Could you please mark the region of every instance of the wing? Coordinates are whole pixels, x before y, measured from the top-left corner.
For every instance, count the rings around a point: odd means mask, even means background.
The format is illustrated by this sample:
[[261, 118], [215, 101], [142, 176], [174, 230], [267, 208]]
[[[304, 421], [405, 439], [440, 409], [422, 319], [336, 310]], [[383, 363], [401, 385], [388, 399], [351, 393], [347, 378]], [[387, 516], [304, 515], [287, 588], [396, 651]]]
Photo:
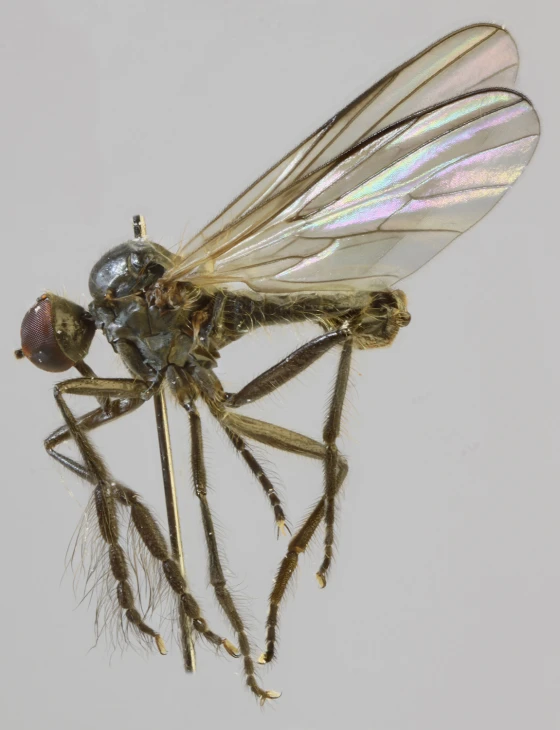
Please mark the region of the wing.
[[485, 215], [513, 184], [528, 163], [538, 142], [539, 126], [537, 114], [524, 96], [508, 90], [496, 89], [472, 93], [411, 116], [370, 137], [336, 159], [262, 203], [258, 209], [262, 222], [254, 231], [243, 234], [244, 218], [228, 230], [228, 242], [210, 262], [204, 260], [189, 271], [188, 280], [201, 287], [242, 282], [256, 291], [276, 292], [332, 290], [384, 289], [412, 273]]
[[518, 55], [513, 39], [504, 29], [490, 24], [478, 24], [458, 30], [437, 42], [378, 82], [327, 122], [254, 183], [187, 244], [180, 253], [181, 262], [169, 273], [169, 278], [182, 279], [196, 266], [227, 248], [240, 235], [246, 235], [263, 222], [262, 216], [257, 212], [241, 226], [234, 225], [272, 197], [321, 167], [375, 132], [415, 112], [469, 91], [491, 86], [511, 86], [515, 81], [518, 63]]

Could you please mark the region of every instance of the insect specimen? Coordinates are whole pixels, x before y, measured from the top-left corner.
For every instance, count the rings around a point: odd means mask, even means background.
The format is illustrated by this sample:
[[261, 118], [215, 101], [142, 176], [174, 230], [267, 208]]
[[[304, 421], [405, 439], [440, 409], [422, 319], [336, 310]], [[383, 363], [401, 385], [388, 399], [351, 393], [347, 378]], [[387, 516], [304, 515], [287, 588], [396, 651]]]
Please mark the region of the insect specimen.
[[[324, 524], [324, 551], [316, 576], [324, 588], [332, 561], [337, 496], [348, 469], [337, 443], [353, 351], [387, 346], [410, 320], [404, 293], [390, 287], [410, 275], [486, 214], [518, 178], [534, 152], [539, 137], [539, 119], [527, 98], [508, 88], [514, 83], [518, 62], [516, 47], [506, 30], [488, 23], [463, 28], [445, 37], [385, 77], [324, 124], [244, 192], [175, 255], [147, 239], [142, 216], [135, 217], [135, 237], [109, 251], [94, 265], [88, 282], [92, 300], [88, 310], [48, 292], [24, 316], [19, 354], [47, 371], [62, 372], [74, 366], [82, 376], [56, 384], [53, 394], [65, 423], [45, 441], [49, 455], [93, 487], [92, 501], [115, 604], [124, 624], [165, 652], [163, 639], [139, 610], [131, 566], [139, 564], [132, 548], [148, 552], [177, 601], [185, 669], [195, 669], [194, 635], [242, 659], [247, 685], [262, 702], [279, 694], [260, 687], [245, 626], [224, 577], [208, 496], [198, 402], [204, 403], [267, 495], [279, 532], [286, 526], [284, 508], [272, 484], [251, 450], [252, 441], [321, 461], [324, 465], [324, 491], [301, 526], [291, 537], [270, 593], [265, 649], [258, 661], [268, 664], [275, 656], [279, 609], [297, 564], [319, 527]], [[209, 627], [186, 580], [168, 433], [164, 388], [185, 409], [190, 426], [192, 472], [206, 538], [210, 578], [217, 600], [237, 637], [238, 648]], [[133, 411], [151, 399], [155, 403], [168, 512], [170, 546], [140, 495], [115, 480], [89, 438], [90, 431]], [[321, 440], [240, 414], [236, 409], [274, 392], [333, 348], [341, 350], [336, 378]], [[300, 321], [315, 322], [323, 332], [234, 393], [225, 390], [214, 369], [221, 349], [261, 326]], [[96, 329], [100, 329], [132, 374], [128, 379], [97, 377], [84, 361]], [[70, 394], [96, 397], [99, 406], [78, 417], [65, 402]], [[79, 462], [58, 449], [70, 439], [78, 446]], [[127, 515], [135, 540], [126, 544], [119, 524]]]

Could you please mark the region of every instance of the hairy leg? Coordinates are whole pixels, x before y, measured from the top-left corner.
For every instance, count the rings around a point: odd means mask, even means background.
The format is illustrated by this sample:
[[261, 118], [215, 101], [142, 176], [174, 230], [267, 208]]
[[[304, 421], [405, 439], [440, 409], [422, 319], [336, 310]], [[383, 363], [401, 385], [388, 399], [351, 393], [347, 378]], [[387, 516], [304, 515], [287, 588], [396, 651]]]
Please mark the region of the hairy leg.
[[277, 533], [285, 534], [289, 529], [286, 524], [286, 516], [279, 497], [270, 479], [266, 474], [255, 457], [244, 439], [235, 432], [220, 422], [221, 425], [234, 447], [238, 452], [262, 487], [269, 501], [274, 513], [277, 529]]
[[325, 545], [323, 561], [316, 575], [320, 586], [324, 589], [327, 579], [327, 574], [332, 562], [334, 538], [336, 480], [337, 466], [339, 456], [336, 441], [339, 435], [343, 407], [349, 375], [352, 350], [352, 341], [347, 328], [342, 328], [322, 335], [300, 347], [274, 366], [258, 376], [235, 394], [229, 394], [226, 399], [226, 405], [232, 409], [254, 401], [273, 392], [297, 375], [301, 373], [335, 345], [343, 342], [343, 346], [329, 409], [323, 432], [323, 440], [326, 448], [324, 496], [325, 500]]
[[[344, 341], [334, 390], [323, 434], [325, 442], [321, 443], [294, 431], [230, 411], [228, 407], [232, 402], [236, 404], [245, 403], [272, 392], [314, 362], [323, 353], [324, 341], [319, 338], [300, 349], [253, 381], [241, 391], [245, 396], [220, 396], [223, 392], [221, 384], [215, 375], [205, 371], [197, 383], [200, 393], [214, 416], [223, 426], [239, 435], [279, 449], [321, 460], [325, 466], [325, 484], [322, 497], [312, 510], [305, 522], [290, 541], [287, 553], [281, 564], [270, 596], [266, 635], [266, 650], [258, 660], [262, 663], [268, 663], [274, 657], [279, 609], [288, 585], [297, 565], [299, 555], [306, 550], [312, 538], [324, 518], [326, 522], [325, 556], [317, 577], [321, 588], [326, 584], [326, 573], [331, 564], [334, 535], [335, 499], [347, 473], [347, 461], [339, 454], [336, 444], [348, 379], [352, 346], [348, 330], [337, 331], [337, 336]], [[293, 355], [297, 364], [296, 369], [289, 360]], [[192, 372], [193, 377], [197, 380], [197, 372]], [[249, 391], [251, 398], [245, 397]]]
[[323, 432], [323, 439], [326, 449], [324, 498], [325, 506], [325, 538], [324, 557], [321, 565], [316, 575], [321, 589], [326, 586], [327, 574], [332, 562], [333, 553], [336, 494], [338, 490], [337, 480], [338, 464], [340, 458], [336, 442], [339, 435], [343, 408], [349, 376], [352, 351], [352, 340], [347, 340], [343, 347], [329, 409]]
[[[291, 579], [297, 567], [300, 555], [306, 551], [314, 535], [325, 515], [326, 498], [324, 494], [311, 510], [307, 518], [290, 540], [286, 554], [279, 567], [269, 598], [269, 608], [266, 624], [266, 649], [259, 658], [259, 663], [264, 664], [270, 662], [275, 657], [279, 611]], [[325, 462], [328, 455], [327, 447], [322, 443], [303, 435], [276, 425], [231, 412], [215, 404], [209, 404], [211, 411], [215, 417], [232, 431], [242, 436], [290, 453], [294, 453]], [[348, 470], [347, 462], [342, 455], [337, 454], [337, 459], [333, 464], [335, 471], [334, 496], [340, 491]]]
[[242, 656], [247, 685], [262, 704], [268, 699], [274, 699], [280, 696], [279, 693], [261, 688], [255, 675], [255, 665], [252, 657], [251, 647], [244, 622], [236, 606], [226, 581], [219, 550], [213, 518], [208, 499], [207, 478], [204, 459], [202, 430], [200, 416], [195, 404], [196, 388], [187, 374], [175, 368], [171, 376], [171, 381], [178, 399], [188, 414], [191, 436], [191, 463], [194, 487], [199, 501], [208, 554], [209, 578], [219, 604], [237, 635]]
[[342, 328], [337, 330], [330, 331], [315, 338], [294, 351], [284, 358], [278, 363], [259, 375], [239, 391], [226, 396], [226, 405], [231, 408], [236, 408], [253, 402], [273, 392], [295, 377], [300, 374], [334, 346], [343, 342], [348, 338], [349, 332], [347, 328]]
[[[217, 646], [222, 646], [233, 656], [237, 656], [237, 650], [231, 643], [210, 630], [194, 597], [188, 592], [186, 583], [179, 566], [170, 553], [156, 520], [137, 493], [115, 482], [110, 475], [92, 443], [85, 433], [141, 405], [136, 400], [143, 402], [141, 396], [147, 388], [143, 383], [133, 380], [87, 378], [66, 381], [55, 387], [55, 399], [67, 426], [57, 430], [45, 442], [49, 454], [71, 471], [95, 486], [95, 499], [103, 538], [110, 537], [110, 547], [117, 546], [114, 551], [118, 558], [122, 549], [118, 543], [114, 515], [114, 505], [119, 504], [130, 509], [132, 523], [142, 541], [152, 556], [161, 563], [164, 574], [170, 587], [177, 595], [186, 614], [192, 620], [194, 628], [208, 641]], [[114, 415], [108, 414], [102, 407], [77, 419], [67, 405], [63, 397], [68, 394], [87, 395], [104, 398], [109, 397], [120, 398], [120, 406], [114, 406]], [[75, 441], [82, 457], [82, 464], [56, 451], [54, 447], [71, 438]], [[111, 559], [111, 566], [116, 580], [120, 584], [119, 561]], [[124, 402], [130, 397], [132, 401], [127, 407]], [[124, 588], [123, 592], [128, 597], [129, 593]]]

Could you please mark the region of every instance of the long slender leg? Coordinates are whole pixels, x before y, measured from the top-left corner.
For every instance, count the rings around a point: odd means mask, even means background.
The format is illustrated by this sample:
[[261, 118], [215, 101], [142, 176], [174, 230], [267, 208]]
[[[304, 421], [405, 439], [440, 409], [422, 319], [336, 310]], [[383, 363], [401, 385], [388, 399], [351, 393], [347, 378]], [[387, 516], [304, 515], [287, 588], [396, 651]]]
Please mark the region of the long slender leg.
[[329, 411], [323, 432], [323, 440], [326, 446], [325, 467], [325, 543], [324, 558], [316, 575], [320, 586], [324, 589], [327, 579], [327, 574], [332, 562], [334, 536], [336, 477], [338, 458], [338, 450], [336, 443], [340, 430], [340, 424], [349, 375], [352, 350], [352, 342], [347, 328], [343, 328], [320, 336], [293, 352], [277, 364], [260, 375], [241, 389], [238, 393], [229, 395], [226, 402], [228, 407], [234, 408], [254, 401], [272, 392], [307, 368], [334, 345], [345, 340], [340, 358], [335, 385], [331, 399]]
[[261, 485], [271, 505], [275, 516], [278, 533], [288, 531], [285, 514], [279, 497], [272, 483], [244, 440], [239, 432], [230, 429], [222, 415], [228, 413], [223, 405], [225, 398], [225, 394], [219, 380], [211, 370], [194, 369], [188, 372], [171, 366], [167, 372], [167, 379], [178, 400], [183, 403], [194, 401], [198, 396], [202, 396], [235, 448], [238, 452]]
[[271, 393], [301, 373], [334, 346], [346, 340], [350, 333], [347, 326], [337, 330], [330, 331], [315, 338], [291, 353], [275, 365], [259, 375], [235, 394], [228, 394], [226, 403], [228, 407], [235, 408], [255, 401]]
[[213, 520], [207, 497], [207, 480], [203, 454], [203, 443], [200, 416], [193, 402], [188, 400], [182, 404], [189, 416], [191, 435], [191, 462], [195, 491], [199, 500], [208, 553], [210, 581], [213, 587], [217, 600], [238, 636], [240, 651], [244, 659], [244, 668], [247, 684], [253, 693], [258, 697], [262, 705], [268, 699], [274, 699], [280, 696], [277, 692], [262, 689], [259, 685], [255, 676], [255, 668], [251, 653], [251, 648], [244, 623], [236, 607], [226, 582], [220, 558]]
[[289, 529], [286, 525], [286, 516], [279, 497], [272, 483], [249, 448], [245, 440], [236, 433], [220, 422], [225, 432], [235, 448], [244, 460], [253, 474], [261, 485], [272, 507], [274, 514], [278, 533], [282, 532], [284, 534]]
[[[169, 530], [169, 534], [172, 556], [178, 565], [187, 586], [180, 524], [173, 466], [171, 446], [167, 414], [167, 407], [162, 389], [154, 394], [154, 402], [160, 452]], [[181, 638], [181, 644], [185, 670], [189, 672], [195, 672], [196, 662], [192, 631], [192, 620], [187, 616], [182, 603], [178, 600], [178, 615]]]
[[214, 409], [211, 405], [210, 409], [214, 416], [235, 432], [248, 438], [280, 450], [320, 460], [326, 459], [326, 449], [324, 444], [295, 431], [257, 419], [228, 411], [218, 407]]
[[[299, 556], [304, 553], [325, 515], [325, 495], [315, 505], [303, 524], [291, 539], [285, 556], [280, 565], [269, 598], [269, 609], [266, 624], [266, 650], [259, 658], [259, 663], [264, 664], [272, 661], [275, 655], [279, 610], [290, 581], [298, 565]], [[327, 447], [323, 444], [300, 434], [275, 425], [266, 423], [235, 414], [227, 413], [228, 425], [234, 430], [239, 429], [245, 435], [256, 439], [275, 448], [325, 461], [327, 457]], [[347, 461], [340, 454], [334, 466], [336, 470], [335, 494], [340, 490], [348, 470]]]
[[217, 647], [223, 647], [233, 657], [239, 657], [239, 651], [228, 639], [221, 637], [209, 629], [208, 625], [195, 598], [187, 589], [187, 585], [178, 565], [169, 552], [166, 541], [154, 517], [136, 492], [121, 485], [115, 485], [116, 493], [120, 502], [131, 509], [131, 518], [142, 540], [154, 558], [161, 562], [164, 574], [171, 588], [177, 595], [187, 615], [191, 620], [196, 631], [210, 643]]
[[130, 623], [137, 628], [139, 632], [154, 639], [161, 654], [167, 653], [164, 641], [161, 635], [144, 622], [141, 615], [136, 608], [133, 594], [129, 579], [129, 569], [127, 557], [119, 542], [119, 531], [117, 510], [114, 491], [101, 482], [94, 489], [94, 500], [101, 534], [108, 547], [111, 570], [117, 583], [117, 593], [119, 605], [125, 612], [125, 616]]
[[[179, 522], [176, 507], [173, 472], [165, 406], [160, 405], [159, 399], [164, 397], [158, 393], [153, 397], [156, 408], [156, 419], [162, 454], [162, 468], [167, 508], [170, 539], [173, 556], [178, 563], [185, 578], [185, 573]], [[98, 396], [101, 407], [79, 418], [77, 422], [81, 429], [89, 431], [136, 409], [145, 402], [142, 398], [122, 398], [114, 400]], [[57, 451], [55, 447], [72, 437], [67, 426], [63, 426], [49, 436], [45, 441], [45, 446], [48, 453], [60, 463], [82, 478], [88, 480], [88, 476], [84, 468], [71, 458]], [[192, 673], [196, 667], [195, 652], [192, 637], [192, 622], [187, 616], [180, 600], [178, 606], [178, 614], [181, 638], [181, 644], [185, 670]], [[95, 373], [90, 368], [84, 368], [83, 374], [91, 379], [96, 379]], [[133, 381], [140, 394], [145, 388], [141, 382]]]
[[[127, 399], [126, 398], [110, 401], [108, 408], [104, 406], [93, 410], [85, 414], [77, 419], [78, 427], [85, 431], [89, 431], [95, 429], [124, 415], [136, 409], [145, 403], [140, 399]], [[44, 444], [46, 450], [48, 454], [60, 463], [67, 467], [67, 462], [74, 463], [72, 459], [59, 452], [55, 448], [71, 439], [72, 435], [66, 425], [60, 427], [53, 432], [45, 439]], [[76, 472], [78, 476], [82, 476], [80, 473]]]
[[[274, 659], [275, 653], [279, 610], [285, 595], [290, 581], [298, 565], [299, 556], [306, 551], [317, 529], [323, 520], [325, 513], [325, 497], [322, 497], [316, 504], [304, 522], [290, 541], [286, 554], [279, 566], [269, 599], [269, 609], [266, 624], [266, 649], [259, 658], [259, 663], [263, 664], [268, 663]], [[339, 461], [339, 470], [336, 484], [335, 495], [340, 490], [347, 472], [346, 464]]]
[[[323, 431], [324, 445], [298, 433], [264, 422], [229, 412], [222, 403], [217, 402], [203, 386], [201, 392], [211, 411], [218, 420], [240, 434], [280, 449], [321, 459], [325, 465], [325, 484], [323, 497], [314, 508], [304, 524], [290, 542], [286, 556], [280, 566], [270, 598], [269, 612], [267, 620], [267, 648], [258, 661], [265, 664], [273, 659], [279, 607], [298, 562], [298, 555], [306, 550], [311, 539], [324, 517], [326, 518], [325, 556], [317, 575], [320, 587], [326, 586], [326, 574], [331, 564], [334, 535], [335, 497], [341, 487], [347, 471], [347, 463], [339, 453], [336, 444], [350, 367], [352, 343], [348, 329], [339, 330], [339, 336], [346, 340], [343, 347], [328, 416]], [[301, 372], [322, 354], [320, 338], [318, 344], [313, 340], [310, 349], [301, 348], [276, 366], [257, 378], [235, 395], [227, 396], [225, 406], [240, 405], [272, 392], [293, 377], [294, 369], [289, 359], [295, 355], [298, 363], [297, 373]], [[220, 392], [219, 380], [214, 386], [214, 392]]]
[[325, 465], [325, 483], [324, 492], [326, 500], [325, 517], [326, 526], [324, 559], [316, 575], [320, 586], [325, 588], [327, 574], [332, 562], [334, 535], [336, 478], [338, 455], [336, 440], [339, 434], [342, 409], [349, 375], [352, 347], [348, 328], [341, 328], [318, 337], [296, 350], [274, 366], [258, 376], [235, 394], [229, 394], [226, 401], [228, 407], [235, 408], [263, 397], [274, 391], [307, 368], [333, 346], [344, 341], [328, 416], [323, 431], [323, 439], [326, 446]]
[[[138, 389], [144, 385], [133, 380], [110, 379], [72, 379], [55, 386], [54, 393], [57, 404], [66, 423], [68, 433], [78, 446], [84, 464], [65, 458], [56, 452], [49, 452], [66, 467], [95, 486], [95, 496], [102, 534], [105, 540], [105, 534], [112, 539], [111, 545], [118, 541], [118, 535], [115, 531], [114, 506], [116, 502], [130, 508], [132, 522], [142, 541], [152, 556], [161, 563], [164, 574], [172, 590], [177, 594], [188, 617], [192, 619], [195, 630], [211, 643], [225, 648], [231, 656], [237, 656], [237, 649], [228, 641], [210, 630], [194, 597], [187, 591], [187, 587], [178, 565], [170, 554], [165, 540], [154, 517], [135, 492], [115, 482], [111, 477], [98, 453], [63, 398], [67, 394], [125, 397], [131, 394], [138, 395]], [[115, 563], [111, 562], [112, 569], [119, 586], [122, 581], [119, 571], [120, 567], [118, 560], [122, 548], [117, 544]], [[82, 419], [86, 424], [88, 417], [93, 424], [100, 425], [101, 416], [93, 417], [101, 411], [97, 409]], [[57, 443], [66, 440], [67, 436], [60, 429], [53, 435]], [[158, 649], [164, 643], [157, 634]], [[122, 593], [128, 598], [130, 592], [123, 588]]]
[[325, 503], [325, 544], [323, 561], [316, 575], [321, 588], [325, 588], [327, 574], [332, 562], [334, 535], [335, 509], [335, 497], [338, 490], [337, 477], [339, 454], [336, 442], [339, 435], [343, 406], [346, 393], [350, 369], [352, 350], [352, 340], [347, 340], [343, 346], [329, 410], [323, 431], [323, 439], [326, 446], [324, 499]]
[[[272, 661], [275, 655], [279, 610], [289, 584], [298, 564], [299, 556], [304, 553], [325, 515], [325, 494], [315, 505], [306, 519], [289, 542], [286, 554], [279, 567], [269, 598], [269, 609], [266, 624], [266, 649], [259, 658], [259, 663], [264, 664]], [[279, 426], [238, 414], [231, 413], [209, 402], [210, 410], [217, 419], [226, 423], [228, 428], [242, 435], [278, 449], [326, 462], [328, 451], [325, 445], [306, 436]], [[334, 467], [336, 471], [334, 496], [340, 490], [348, 470], [347, 462], [343, 456], [338, 454]]]

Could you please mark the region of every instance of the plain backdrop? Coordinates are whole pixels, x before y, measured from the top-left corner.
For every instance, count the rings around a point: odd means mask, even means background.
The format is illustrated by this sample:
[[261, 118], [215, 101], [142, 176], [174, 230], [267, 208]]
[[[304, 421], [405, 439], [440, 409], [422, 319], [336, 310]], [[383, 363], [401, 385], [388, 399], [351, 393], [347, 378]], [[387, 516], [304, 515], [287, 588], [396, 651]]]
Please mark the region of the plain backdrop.
[[[229, 727], [312, 730], [346, 727], [382, 730], [465, 730], [493, 728], [553, 730], [560, 724], [560, 590], [558, 374], [558, 16], [551, 0], [398, 1], [349, 0], [241, 2], [32, 0], [26, 3], [3, 3], [0, 126], [4, 346], [2, 360], [2, 452], [0, 649], [2, 726], [11, 730]], [[527, 172], [491, 214], [405, 284], [413, 321], [389, 350], [356, 354], [341, 446], [351, 465], [338, 522], [337, 557], [327, 590], [319, 591], [314, 577], [321, 555], [319, 544], [303, 561], [282, 615], [278, 663], [262, 672], [263, 685], [283, 692], [282, 698], [262, 712], [244, 687], [239, 663], [198, 647], [198, 674], [185, 676], [176, 647], [165, 657], [112, 650], [103, 638], [93, 650], [95, 605], [79, 604], [82, 594], [65, 567], [65, 555], [90, 490], [47, 458], [41, 440], [61, 422], [50, 393], [57, 378], [13, 358], [23, 314], [44, 290], [54, 290], [86, 305], [88, 271], [102, 253], [131, 235], [130, 216], [144, 213], [152, 239], [170, 247], [194, 232], [245, 186], [327, 118], [381, 76], [447, 32], [479, 20], [504, 24], [518, 41], [522, 61], [518, 87], [533, 100], [542, 120], [542, 141]], [[231, 584], [250, 622], [256, 653], [262, 649], [267, 594], [288, 540], [276, 540], [272, 516], [259, 486], [204, 414], [211, 493]], [[165, 515], [152, 404], [94, 436], [117, 477], [141, 492], [161, 517]], [[208, 588], [203, 537], [188, 471], [188, 435], [184, 415], [172, 406], [171, 413], [187, 565], [193, 588], [214, 625], [231, 636]], [[333, 354], [274, 396], [245, 411], [319, 437], [335, 361]], [[304, 326], [261, 331], [224, 350], [218, 373], [230, 389], [238, 387], [318, 331]], [[263, 449], [257, 449], [274, 476], [294, 526], [321, 492], [321, 465]], [[89, 363], [102, 375], [125, 375], [115, 355], [100, 335], [95, 339]], [[154, 617], [170, 642], [169, 621]]]

